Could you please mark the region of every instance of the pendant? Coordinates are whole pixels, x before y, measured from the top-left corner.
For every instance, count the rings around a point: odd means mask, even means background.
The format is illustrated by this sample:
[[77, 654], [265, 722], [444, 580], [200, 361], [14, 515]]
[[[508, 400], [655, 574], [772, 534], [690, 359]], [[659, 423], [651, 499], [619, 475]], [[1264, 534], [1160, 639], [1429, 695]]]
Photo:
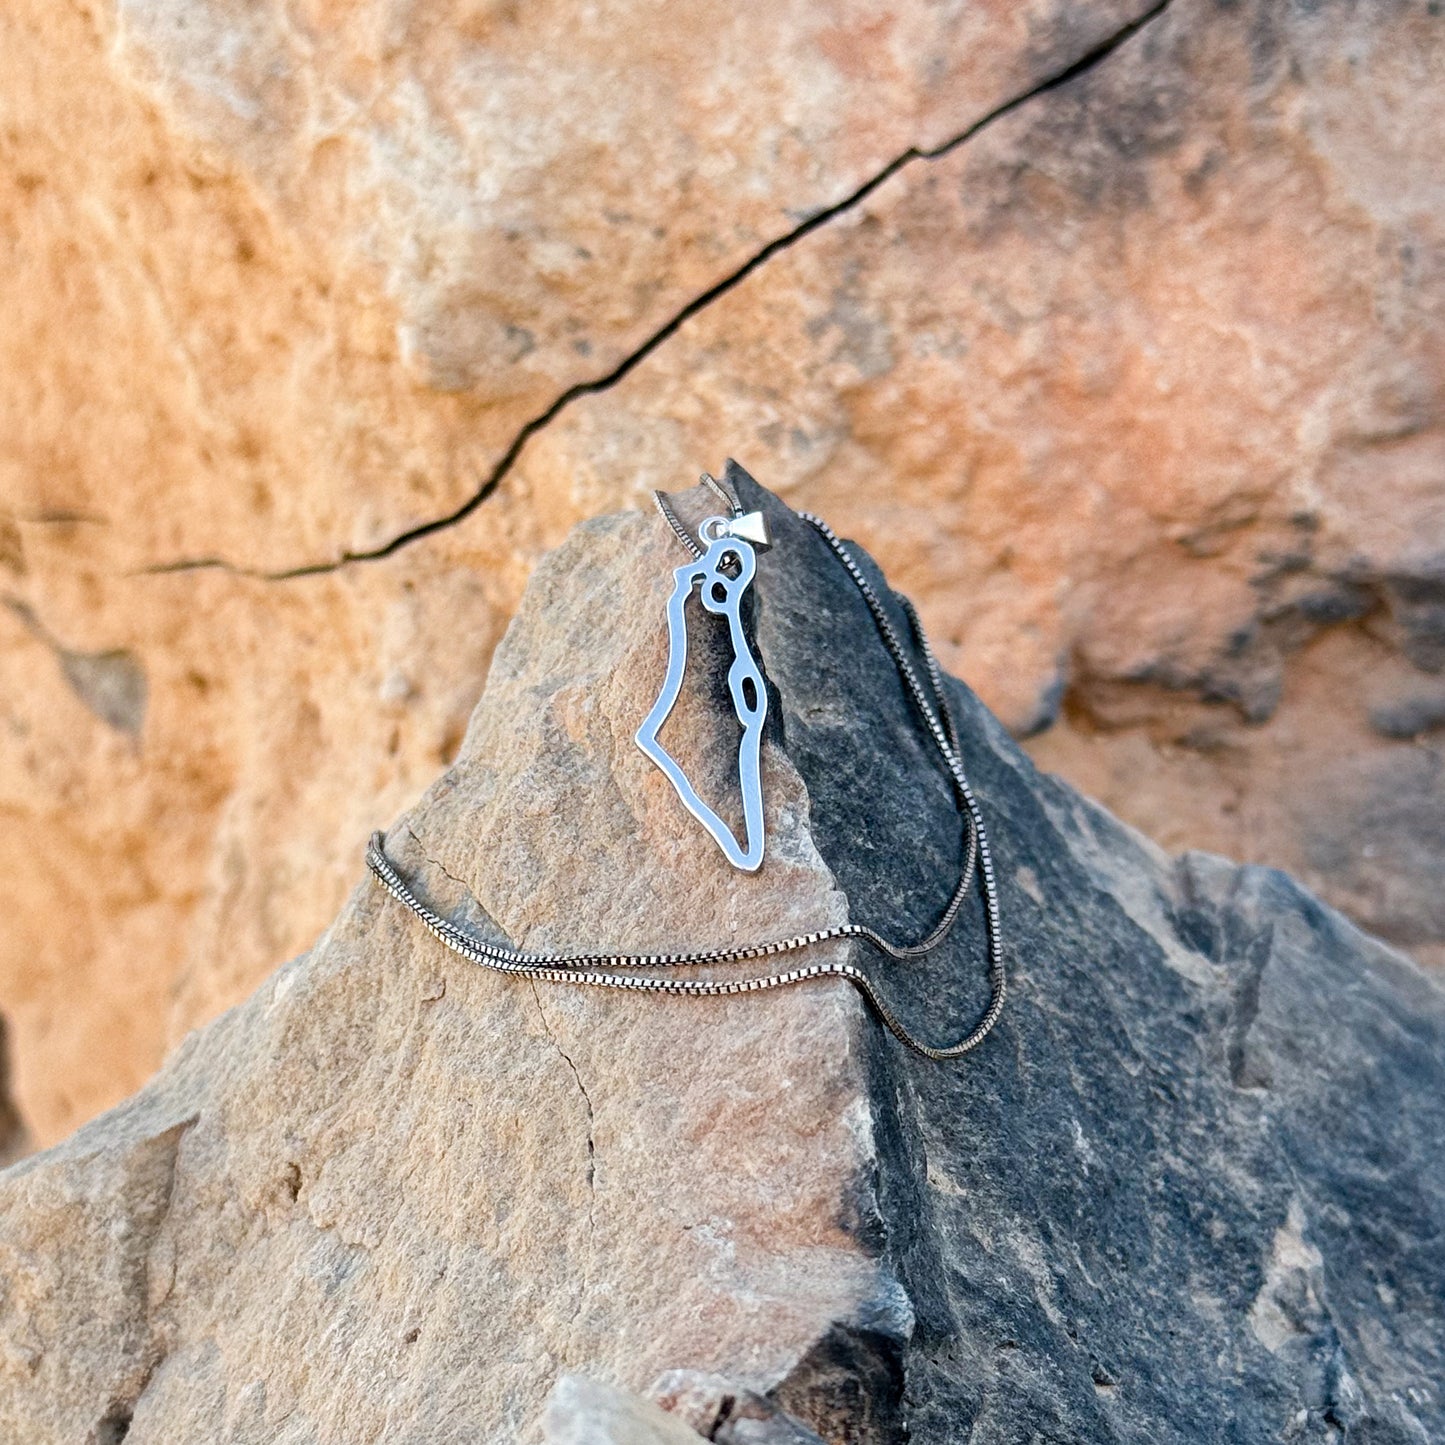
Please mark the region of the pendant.
[[[639, 747], [669, 779], [684, 805], [706, 829], [735, 867], [752, 873], [761, 865], [765, 848], [760, 766], [762, 731], [768, 708], [764, 679], [745, 636], [741, 616], [741, 601], [756, 572], [755, 546], [770, 545], [764, 515], [756, 512], [730, 518], [708, 517], [697, 529], [706, 549], [700, 557], [674, 570], [674, 587], [667, 605], [669, 652], [666, 674], [658, 698], [634, 737]], [[724, 820], [705, 803], [657, 737], [680, 693], [687, 659], [686, 605], [695, 586], [700, 588], [700, 599], [707, 612], [727, 617], [733, 655], [727, 682], [741, 731], [738, 753], [738, 771], [746, 838], [742, 846]]]

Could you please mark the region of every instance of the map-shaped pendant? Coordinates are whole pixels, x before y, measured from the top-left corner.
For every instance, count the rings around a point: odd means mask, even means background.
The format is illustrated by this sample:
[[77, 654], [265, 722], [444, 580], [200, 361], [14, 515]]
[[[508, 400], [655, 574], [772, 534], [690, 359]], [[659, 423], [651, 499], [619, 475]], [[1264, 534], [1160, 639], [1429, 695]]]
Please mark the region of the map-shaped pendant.
[[[741, 616], [741, 601], [756, 572], [756, 557], [750, 538], [765, 546], [768, 536], [760, 514], [732, 518], [709, 517], [698, 530], [707, 548], [701, 557], [674, 570], [674, 587], [667, 605], [669, 652], [666, 674], [657, 700], [634, 736], [638, 746], [670, 780], [684, 806], [701, 822], [734, 866], [750, 873], [761, 865], [765, 848], [760, 766], [762, 732], [767, 712], [767, 694], [763, 676], [745, 636]], [[746, 842], [741, 845], [725, 821], [703, 801], [678, 764], [660, 743], [659, 733], [679, 695], [685, 672], [688, 648], [686, 606], [695, 587], [700, 587], [700, 599], [707, 612], [727, 618], [733, 656], [727, 683], [741, 729], [738, 753], [738, 769]]]

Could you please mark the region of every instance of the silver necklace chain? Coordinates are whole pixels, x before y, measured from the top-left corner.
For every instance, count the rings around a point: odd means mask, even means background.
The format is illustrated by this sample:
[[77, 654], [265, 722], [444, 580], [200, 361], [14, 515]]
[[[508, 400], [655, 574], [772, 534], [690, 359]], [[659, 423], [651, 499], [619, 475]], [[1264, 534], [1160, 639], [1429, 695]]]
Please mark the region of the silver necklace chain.
[[[997, 1023], [1004, 1007], [1006, 984], [996, 880], [981, 812], [963, 767], [958, 735], [936, 660], [913, 605], [903, 595], [894, 593], [924, 664], [926, 690], [877, 594], [845, 545], [822, 519], [806, 512], [797, 514], [818, 531], [841, 562], [866, 603], [903, 684], [949, 774], [964, 829], [964, 862], [948, 905], [926, 937], [915, 944], [896, 944], [865, 924], [850, 922], [765, 943], [668, 953], [548, 952], [516, 950], [489, 940], [446, 919], [419, 900], [386, 855], [382, 833], [373, 833], [365, 859], [379, 883], [449, 949], [479, 966], [528, 979], [694, 997], [716, 997], [776, 989], [830, 976], [845, 979], [858, 989], [888, 1029], [908, 1048], [936, 1062], [958, 1058], [977, 1047]], [[976, 875], [982, 887], [990, 1001], [972, 1031], [954, 1044], [936, 1047], [919, 1040], [899, 1019], [869, 975], [853, 963], [826, 961], [748, 978], [682, 979], [634, 973], [628, 970], [687, 968], [740, 963], [809, 949], [834, 940], [860, 940], [894, 961], [909, 962], [933, 953], [949, 935]], [[703, 553], [660, 492], [656, 501], [667, 524], [695, 558]], [[738, 504], [714, 481], [712, 486], [735, 511]]]

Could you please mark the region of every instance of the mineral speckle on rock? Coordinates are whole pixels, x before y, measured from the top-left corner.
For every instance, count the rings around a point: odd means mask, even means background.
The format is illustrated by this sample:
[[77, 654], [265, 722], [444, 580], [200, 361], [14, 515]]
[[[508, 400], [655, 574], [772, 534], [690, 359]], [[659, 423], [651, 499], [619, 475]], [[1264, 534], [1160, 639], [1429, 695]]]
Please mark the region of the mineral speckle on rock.
[[[898, 1048], [842, 982], [726, 1001], [660, 1000], [529, 984], [465, 965], [367, 881], [313, 948], [184, 1045], [148, 1087], [68, 1140], [0, 1174], [0, 1437], [47, 1445], [123, 1437], [131, 1445], [223, 1439], [332, 1445], [537, 1441], [600, 1395], [644, 1396], [667, 1371], [722, 1378], [808, 1431], [847, 1445], [1014, 1440], [1425, 1441], [1445, 1433], [1445, 1155], [1445, 999], [1414, 965], [1356, 930], [1282, 874], [1193, 853], [1174, 861], [1030, 763], [970, 692], [951, 682], [967, 759], [995, 844], [1013, 987], [1009, 1010], [986, 1046], [959, 1066], [935, 1066]], [[760, 561], [755, 635], [779, 704], [763, 767], [775, 852], [755, 877], [731, 871], [629, 739], [653, 693], [665, 646], [660, 609], [675, 544], [657, 518], [629, 513], [584, 525], [537, 570], [455, 762], [388, 835], [396, 860], [443, 911], [523, 946], [709, 944], [849, 916], [906, 936], [937, 914], [957, 860], [959, 820], [861, 600], [820, 538], [738, 473], [748, 504], [766, 507], [778, 545]], [[904, 1015], [932, 1037], [971, 1021], [985, 992], [976, 910], [928, 961], [872, 967]]]

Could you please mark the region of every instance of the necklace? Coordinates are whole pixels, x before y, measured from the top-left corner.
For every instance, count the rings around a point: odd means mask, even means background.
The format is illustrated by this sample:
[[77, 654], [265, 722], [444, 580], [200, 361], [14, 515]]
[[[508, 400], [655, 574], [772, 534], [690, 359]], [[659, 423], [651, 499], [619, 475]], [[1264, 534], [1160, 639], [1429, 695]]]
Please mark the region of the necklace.
[[[926, 689], [877, 594], [845, 545], [820, 517], [798, 513], [824, 539], [863, 597], [907, 694], [948, 773], [963, 828], [963, 864], [949, 902], [928, 936], [914, 944], [894, 944], [868, 925], [851, 922], [764, 943], [669, 953], [539, 952], [511, 949], [453, 923], [420, 901], [386, 855], [382, 833], [373, 834], [365, 857], [369, 868], [389, 894], [411, 911], [447, 948], [481, 967], [529, 979], [681, 996], [716, 997], [781, 988], [828, 976], [845, 979], [857, 988], [889, 1031], [912, 1051], [937, 1062], [957, 1058], [975, 1049], [999, 1021], [1006, 992], [996, 880], [981, 811], [964, 771], [957, 730], [937, 663], [912, 603], [895, 593], [923, 666]], [[670, 645], [668, 672], [656, 703], [638, 731], [637, 744], [666, 773], [685, 805], [709, 832], [735, 866], [751, 872], [761, 865], [764, 842], [758, 759], [767, 689], [742, 629], [739, 608], [755, 567], [754, 546], [768, 546], [767, 528], [760, 513], [745, 513], [735, 497], [705, 473], [703, 479], [729, 507], [729, 515], [706, 518], [694, 540], [661, 492], [654, 494], [660, 513], [694, 560], [678, 568], [668, 610]], [[852, 962], [820, 962], [747, 978], [681, 979], [644, 972], [740, 963], [810, 949], [832, 940], [859, 940], [888, 958], [904, 963], [931, 954], [947, 938], [977, 875], [982, 895], [990, 1000], [972, 1031], [955, 1043], [934, 1047], [918, 1039], [899, 1019], [868, 974]], [[684, 604], [700, 582], [704, 608], [726, 616], [735, 653], [728, 684], [744, 732], [739, 752], [746, 839], [740, 844], [725, 823], [701, 800], [656, 737], [680, 689], [686, 647]]]

